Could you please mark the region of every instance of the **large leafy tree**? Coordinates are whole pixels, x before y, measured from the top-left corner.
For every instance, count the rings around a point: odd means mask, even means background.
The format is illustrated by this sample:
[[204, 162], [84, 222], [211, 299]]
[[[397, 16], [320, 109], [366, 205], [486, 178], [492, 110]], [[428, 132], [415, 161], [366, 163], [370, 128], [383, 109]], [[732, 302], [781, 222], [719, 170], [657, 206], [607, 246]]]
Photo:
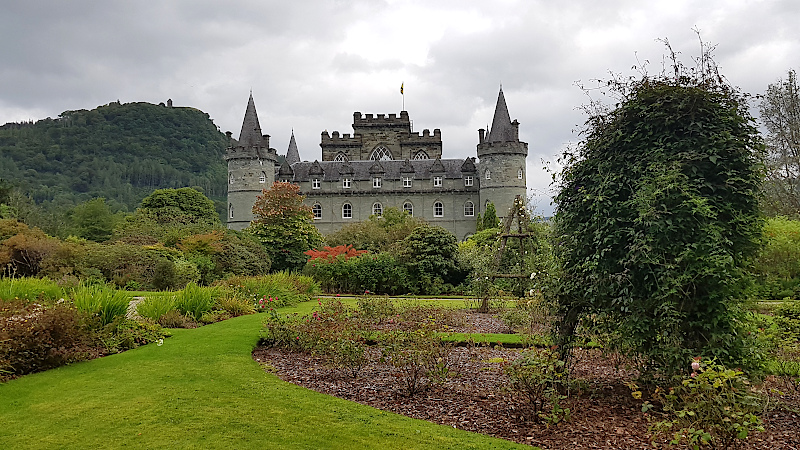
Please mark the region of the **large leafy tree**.
[[786, 80], [780, 80], [776, 83], [769, 85], [760, 105], [761, 119], [767, 131], [766, 139], [768, 152], [767, 165], [767, 182], [765, 186], [765, 209], [770, 213], [796, 217], [800, 216], [800, 94], [795, 71], [789, 70]]
[[614, 345], [639, 357], [647, 374], [666, 374], [687, 368], [692, 356], [715, 356], [722, 362], [744, 366], [752, 359], [737, 327], [738, 311], [736, 300], [744, 275], [742, 266], [756, 249], [762, 226], [758, 202], [763, 146], [743, 96], [720, 77], [707, 54], [702, 56], [699, 69], [687, 70], [676, 62], [674, 74], [608, 83], [620, 101], [615, 108], [597, 112], [589, 118], [582, 143], [567, 155], [556, 200], [555, 249], [561, 263], [561, 279], [556, 292], [560, 305], [560, 336], [563, 344], [569, 344], [579, 321], [587, 317], [607, 326]]
[[258, 197], [253, 207], [255, 218], [247, 230], [258, 238], [264, 246], [271, 258], [273, 270], [301, 270], [308, 258], [304, 253], [322, 244], [322, 236], [312, 223], [313, 217], [310, 207], [303, 204], [304, 197], [299, 194], [299, 187], [291, 183], [275, 182], [269, 190], [263, 190], [262, 194]]

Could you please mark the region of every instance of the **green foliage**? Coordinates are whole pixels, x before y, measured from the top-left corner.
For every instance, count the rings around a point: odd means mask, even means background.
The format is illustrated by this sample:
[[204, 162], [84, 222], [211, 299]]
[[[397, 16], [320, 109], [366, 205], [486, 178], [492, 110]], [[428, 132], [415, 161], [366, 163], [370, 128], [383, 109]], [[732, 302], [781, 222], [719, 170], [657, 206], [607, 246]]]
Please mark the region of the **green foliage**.
[[346, 225], [337, 231], [325, 237], [325, 242], [332, 247], [343, 245], [352, 245], [355, 249], [368, 251], [374, 254], [389, 251], [396, 251], [403, 240], [410, 235], [413, 230], [423, 224], [420, 219], [412, 217], [406, 212], [393, 207], [385, 208], [383, 216], [372, 216], [367, 220]]
[[[55, 119], [43, 119], [33, 123], [11, 123], [0, 127], [0, 177], [16, 186], [20, 194], [31, 199], [31, 205], [43, 209], [35, 214], [22, 214], [28, 219], [33, 219], [49, 233], [61, 235], [57, 229], [62, 226], [44, 217], [52, 213], [60, 215], [68, 209], [93, 198], [104, 197], [113, 211], [133, 211], [143, 197], [155, 189], [197, 186], [212, 199], [223, 203], [227, 187], [227, 169], [222, 157], [229, 140], [217, 128], [207, 114], [192, 108], [171, 108], [145, 103], [113, 103], [90, 110], [66, 111]], [[47, 226], [46, 221], [56, 226]]]
[[312, 260], [307, 262], [303, 273], [312, 277], [317, 281], [325, 292], [334, 293], [363, 293], [367, 291], [374, 293], [394, 295], [417, 291], [414, 280], [410, 278], [405, 265], [399, 261], [392, 253], [380, 253], [376, 255], [368, 254], [350, 258], [341, 257], [331, 260]]
[[[710, 444], [715, 448], [729, 448], [738, 440], [744, 440], [755, 431], [765, 431], [758, 416], [763, 408], [762, 402], [741, 370], [727, 369], [713, 362], [701, 363], [695, 359], [696, 368], [689, 374], [679, 378], [680, 384], [667, 390], [658, 390], [654, 397], [662, 404], [666, 419], [651, 424], [651, 431], [655, 437], [664, 434], [672, 433], [673, 439], [670, 444], [676, 445], [684, 441], [694, 448]], [[645, 403], [645, 411], [653, 405]]]
[[365, 295], [358, 298], [357, 303], [360, 315], [364, 319], [370, 321], [374, 321], [380, 324], [384, 321], [396, 315], [398, 310], [391, 298], [387, 296], [371, 296]]
[[105, 199], [101, 197], [86, 201], [74, 207], [69, 214], [70, 221], [72, 224], [74, 234], [79, 237], [97, 242], [102, 242], [107, 240], [111, 237], [114, 227], [120, 218], [113, 214], [110, 207], [105, 203]]
[[175, 308], [182, 314], [192, 317], [195, 321], [199, 321], [204, 313], [211, 311], [214, 307], [216, 300], [221, 294], [221, 289], [218, 287], [201, 287], [194, 283], [189, 283], [186, 287], [176, 293], [175, 298]]
[[800, 214], [800, 190], [798, 192], [797, 173], [800, 168], [800, 142], [797, 137], [800, 132], [800, 88], [797, 82], [797, 76], [795, 70], [788, 70], [786, 81], [782, 79], [776, 83], [770, 84], [761, 100], [760, 107], [761, 119], [766, 129], [767, 156], [766, 161], [766, 182], [764, 188], [764, 210], [771, 215], [785, 215], [796, 219]]
[[299, 187], [290, 183], [275, 182], [269, 190], [265, 190], [257, 198], [253, 208], [255, 218], [246, 230], [251, 233], [260, 241], [270, 256], [272, 264], [272, 270], [278, 271], [289, 270], [301, 270], [307, 261], [305, 252], [317, 247], [322, 243], [322, 237], [312, 222], [313, 218], [310, 207], [302, 204], [304, 197], [299, 194]]
[[405, 395], [412, 396], [427, 389], [431, 381], [443, 380], [449, 375], [448, 356], [454, 343], [444, 341], [431, 327], [422, 327], [414, 330], [391, 331], [382, 335], [382, 361], [387, 362], [399, 370], [400, 376], [398, 381], [403, 384]]
[[175, 310], [175, 303], [176, 303], [174, 295], [170, 295], [168, 296], [151, 296], [144, 299], [136, 305], [136, 312], [142, 317], [158, 322], [161, 317], [170, 311]]
[[158, 189], [143, 199], [138, 212], [160, 223], [179, 224], [204, 224], [215, 225], [219, 224], [219, 217], [215, 209], [214, 203], [202, 193], [193, 188], [186, 187], [175, 189]]
[[764, 229], [764, 237], [757, 256], [753, 264], [753, 271], [756, 276], [756, 282], [749, 293], [754, 297], [766, 299], [800, 298], [800, 221], [781, 217], [774, 217], [767, 220]]
[[[286, 272], [278, 272], [272, 274], [253, 277], [244, 277], [238, 276], [219, 281], [217, 285], [229, 287], [237, 297], [246, 299], [259, 310], [289, 306], [306, 301], [319, 294], [320, 290], [319, 286], [312, 277]], [[271, 305], [265, 308], [258, 308], [262, 305], [271, 297]]]
[[[565, 397], [560, 394], [567, 389], [568, 373], [565, 362], [559, 358], [559, 353], [549, 349], [529, 349], [504, 369], [510, 380], [510, 386], [513, 392], [524, 397], [530, 406], [533, 417], [545, 419], [549, 423], [554, 424], [570, 418], [570, 410], [560, 406], [559, 402]], [[550, 406], [550, 412], [546, 413], [546, 406]]]
[[64, 298], [64, 291], [59, 285], [47, 278], [39, 278], [21, 277], [19, 278], [0, 278], [0, 299], [11, 300], [18, 299], [22, 300], [26, 303], [31, 303], [35, 302], [48, 304], [52, 304], [60, 299]]
[[108, 327], [107, 335], [101, 340], [109, 353], [117, 353], [135, 348], [151, 343], [163, 344], [163, 339], [171, 335], [170, 333], [159, 325], [152, 322], [131, 320], [121, 317]]
[[486, 209], [483, 215], [482, 219], [482, 223], [478, 231], [486, 230], [500, 227], [500, 220], [497, 215], [496, 209], [493, 203], [489, 202], [486, 206]]
[[581, 316], [594, 315], [618, 331], [616, 344], [643, 357], [645, 373], [671, 373], [692, 355], [716, 356], [725, 363], [751, 368], [758, 363], [749, 341], [736, 330], [742, 313], [737, 304], [745, 277], [743, 267], [756, 249], [762, 226], [757, 202], [761, 175], [760, 168], [763, 146], [742, 95], [720, 81], [707, 55], [703, 55], [699, 72], [688, 72], [676, 62], [676, 77], [651, 77], [609, 84], [620, 100], [613, 110], [596, 112], [588, 121], [585, 139], [574, 152], [565, 153], [554, 231], [555, 249], [561, 263], [557, 295], [561, 308], [561, 336], [568, 343]]
[[98, 319], [101, 325], [104, 326], [114, 322], [117, 318], [125, 316], [131, 299], [127, 293], [107, 286], [94, 284], [95, 285], [82, 285], [75, 289], [70, 293], [70, 297], [78, 310]]
[[401, 257], [411, 277], [419, 281], [419, 291], [429, 293], [436, 284], [437, 279], [454, 286], [460, 284], [465, 278], [468, 272], [464, 267], [459, 266], [457, 259], [458, 246], [456, 237], [443, 228], [437, 226], [423, 225], [414, 229], [410, 235], [403, 240], [403, 248], [401, 252]]

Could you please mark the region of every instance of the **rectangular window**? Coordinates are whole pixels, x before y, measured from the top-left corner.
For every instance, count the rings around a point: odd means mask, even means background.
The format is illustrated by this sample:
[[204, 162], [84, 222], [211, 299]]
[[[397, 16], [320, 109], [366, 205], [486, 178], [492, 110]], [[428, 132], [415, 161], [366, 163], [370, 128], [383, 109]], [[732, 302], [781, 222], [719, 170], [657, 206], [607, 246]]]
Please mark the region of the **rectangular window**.
[[373, 177], [373, 188], [381, 188], [382, 182], [382, 178], [380, 177]]
[[434, 188], [435, 187], [441, 187], [442, 185], [442, 177], [440, 176], [434, 176], [433, 181]]
[[320, 189], [321, 187], [321, 181], [322, 180], [314, 178], [316, 179], [312, 179], [312, 189]]
[[408, 188], [412, 187], [412, 181], [411, 177], [403, 177], [403, 186], [404, 188]]
[[351, 187], [351, 179], [349, 178], [344, 178], [342, 181], [342, 187], [347, 189]]
[[473, 177], [471, 176], [465, 176], [464, 179], [464, 185], [467, 186], [473, 186]]

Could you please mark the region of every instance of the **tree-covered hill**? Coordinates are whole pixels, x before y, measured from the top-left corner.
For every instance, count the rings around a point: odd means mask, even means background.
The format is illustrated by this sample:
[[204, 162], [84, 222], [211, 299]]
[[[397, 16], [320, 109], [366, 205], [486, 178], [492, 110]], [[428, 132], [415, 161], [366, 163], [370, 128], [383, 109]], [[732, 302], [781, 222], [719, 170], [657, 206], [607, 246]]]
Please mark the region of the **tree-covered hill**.
[[157, 188], [196, 187], [221, 206], [226, 194], [227, 170], [222, 157], [227, 141], [206, 113], [193, 108], [164, 106], [145, 103], [113, 103], [90, 110], [65, 111], [56, 119], [49, 118], [27, 123], [8, 123], [0, 127], [0, 179], [6, 180], [20, 192], [49, 210], [67, 208], [96, 197], [104, 197], [114, 209], [133, 211], [141, 200]]

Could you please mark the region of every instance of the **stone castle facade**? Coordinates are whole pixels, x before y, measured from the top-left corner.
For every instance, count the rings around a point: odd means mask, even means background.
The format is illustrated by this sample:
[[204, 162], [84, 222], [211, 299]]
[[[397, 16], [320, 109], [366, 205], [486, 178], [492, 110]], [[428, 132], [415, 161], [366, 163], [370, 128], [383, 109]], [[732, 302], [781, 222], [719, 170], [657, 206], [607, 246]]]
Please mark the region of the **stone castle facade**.
[[228, 227], [239, 230], [247, 227], [253, 218], [252, 207], [258, 195], [275, 181], [291, 182], [298, 185], [314, 215], [314, 225], [326, 235], [349, 223], [366, 220], [373, 214], [381, 215], [386, 208], [394, 207], [449, 230], [460, 240], [476, 232], [476, 215], [484, 213], [489, 202], [494, 204], [499, 215], [506, 214], [517, 194], [525, 198], [527, 143], [519, 141], [518, 121], [511, 121], [502, 89], [499, 93], [491, 128], [478, 130], [477, 158], [442, 159], [442, 137], [439, 129], [413, 132], [407, 110], [390, 115], [353, 113], [353, 135], [323, 131], [321, 137], [322, 161], [301, 161], [293, 133], [285, 157], [279, 156], [269, 143], [269, 135], [262, 134], [252, 94], [249, 99], [239, 140], [234, 140], [228, 132], [231, 143], [224, 157], [228, 165]]

